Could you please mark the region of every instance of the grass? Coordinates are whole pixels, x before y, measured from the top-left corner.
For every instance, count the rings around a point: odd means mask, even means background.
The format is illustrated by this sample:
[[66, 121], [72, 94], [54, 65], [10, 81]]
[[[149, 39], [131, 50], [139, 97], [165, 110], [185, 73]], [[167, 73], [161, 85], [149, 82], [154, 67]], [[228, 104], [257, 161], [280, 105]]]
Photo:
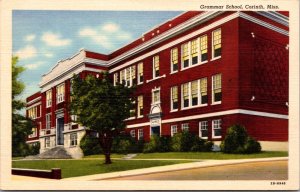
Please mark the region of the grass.
[[64, 178], [80, 176], [105, 173], [120, 171], [130, 170], [144, 168], [167, 165], [191, 162], [186, 160], [182, 161], [174, 160], [164, 160], [160, 161], [156, 160], [136, 160], [132, 161], [126, 160], [113, 160], [113, 163], [108, 165], [103, 164], [103, 160], [96, 159], [92, 160], [91, 159], [87, 160], [44, 160], [12, 161], [12, 168], [19, 168], [40, 169], [49, 170], [52, 168], [61, 168], [62, 174], [62, 178]]
[[156, 153], [142, 153], [137, 155], [134, 159], [211, 159], [218, 160], [235, 159], [239, 159], [258, 158], [279, 157], [284, 157], [288, 156], [288, 152], [282, 151], [263, 151], [263, 152], [255, 154], [227, 154], [220, 152], [176, 152]]
[[[103, 159], [106, 157], [102, 154], [98, 154], [96, 155], [90, 155], [82, 157], [85, 159], [90, 159], [90, 158], [94, 159], [95, 158], [99, 159]], [[111, 158], [121, 158], [127, 155], [121, 154], [111, 154]]]

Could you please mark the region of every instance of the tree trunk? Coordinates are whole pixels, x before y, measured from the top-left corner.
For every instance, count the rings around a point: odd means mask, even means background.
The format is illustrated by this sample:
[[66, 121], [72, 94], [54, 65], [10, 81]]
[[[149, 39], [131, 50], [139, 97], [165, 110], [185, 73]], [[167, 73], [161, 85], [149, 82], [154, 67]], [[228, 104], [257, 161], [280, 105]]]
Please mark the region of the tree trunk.
[[112, 163], [111, 160], [110, 156], [110, 152], [106, 152], [105, 155], [105, 164], [111, 164]]
[[110, 157], [111, 153], [112, 142], [112, 138], [111, 135], [106, 133], [107, 134], [99, 134], [99, 138], [100, 144], [103, 150], [103, 152], [105, 156], [105, 164], [111, 164], [112, 162]]

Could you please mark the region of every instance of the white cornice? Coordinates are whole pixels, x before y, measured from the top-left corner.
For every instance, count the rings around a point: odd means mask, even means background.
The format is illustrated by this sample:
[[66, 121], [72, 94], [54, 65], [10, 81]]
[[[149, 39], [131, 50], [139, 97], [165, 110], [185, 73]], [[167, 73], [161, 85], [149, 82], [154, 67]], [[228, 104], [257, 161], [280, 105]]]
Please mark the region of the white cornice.
[[27, 101], [27, 105], [30, 105], [40, 100], [41, 100], [41, 96], [38, 97], [28, 102]]
[[30, 109], [36, 106], [41, 105], [41, 101], [39, 102], [34, 104], [30, 106], [26, 107], [26, 110]]

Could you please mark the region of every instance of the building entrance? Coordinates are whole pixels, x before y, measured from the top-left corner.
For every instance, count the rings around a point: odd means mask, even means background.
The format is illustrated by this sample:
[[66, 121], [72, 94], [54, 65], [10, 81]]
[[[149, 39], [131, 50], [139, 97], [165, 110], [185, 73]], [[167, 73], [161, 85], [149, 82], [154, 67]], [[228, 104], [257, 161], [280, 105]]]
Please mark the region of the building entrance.
[[64, 137], [63, 133], [64, 127], [64, 118], [58, 118], [57, 121], [57, 134], [56, 132], [57, 138], [57, 145], [64, 145]]
[[154, 126], [156, 127], [151, 127], [151, 135], [155, 135], [153, 134], [160, 136], [160, 126]]

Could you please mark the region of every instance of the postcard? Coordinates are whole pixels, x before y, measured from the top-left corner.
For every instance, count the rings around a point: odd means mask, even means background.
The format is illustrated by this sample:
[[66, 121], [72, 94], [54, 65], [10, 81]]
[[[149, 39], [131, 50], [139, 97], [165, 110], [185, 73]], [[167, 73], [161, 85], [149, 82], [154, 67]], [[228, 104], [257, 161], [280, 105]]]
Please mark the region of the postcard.
[[1, 92], [1, 141], [1, 189], [6, 190], [295, 190], [299, 189], [299, 11], [299, 1], [293, 0], [287, 4], [283, 1], [178, 1], [135, 1], [131, 0], [43, 1], [32, 0], [28, 1], [2, 0], [1, 4], [1, 57], [0, 74]]

